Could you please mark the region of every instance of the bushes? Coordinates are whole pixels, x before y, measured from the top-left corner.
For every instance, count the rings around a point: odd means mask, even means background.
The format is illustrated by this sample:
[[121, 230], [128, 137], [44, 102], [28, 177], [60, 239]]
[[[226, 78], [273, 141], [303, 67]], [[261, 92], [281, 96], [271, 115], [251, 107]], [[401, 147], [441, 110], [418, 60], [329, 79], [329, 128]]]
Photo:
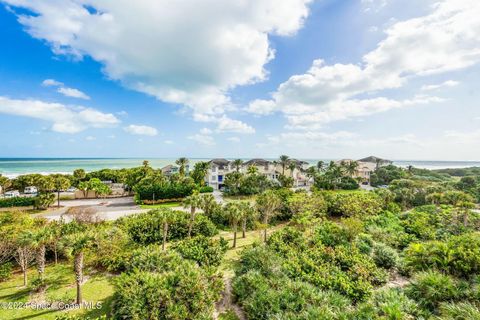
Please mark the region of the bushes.
[[416, 303], [401, 291], [397, 289], [382, 289], [375, 292], [371, 298], [366, 302], [359, 305], [354, 311], [347, 313], [348, 317], [345, 319], [390, 319], [394, 320], [413, 319], [417, 319], [419, 314], [418, 307]]
[[208, 274], [192, 262], [176, 258], [170, 259], [179, 263], [166, 264], [164, 269], [158, 272], [135, 271], [131, 273], [122, 274], [115, 280], [115, 291], [113, 299], [113, 319], [207, 319], [211, 317], [215, 302], [219, 299], [222, 288], [222, 282], [219, 277]]
[[373, 248], [373, 260], [377, 266], [387, 269], [391, 269], [397, 267], [399, 260], [398, 254], [395, 250], [388, 246], [382, 243], [376, 243]]
[[8, 198], [0, 199], [0, 207], [14, 207], [29, 206], [33, 206], [35, 203], [36, 197], [15, 197], [13, 198]]
[[246, 274], [236, 279], [233, 284], [234, 293], [240, 301], [249, 319], [332, 319], [349, 305], [349, 300], [336, 293], [322, 291], [310, 284], [281, 277], [268, 278], [255, 271], [251, 271]]
[[135, 195], [137, 201], [146, 200], [174, 199], [187, 197], [192, 194], [195, 188], [195, 185], [192, 180], [186, 179], [179, 181], [163, 181], [165, 180], [157, 181], [153, 180], [147, 177], [143, 179], [134, 187]]
[[474, 233], [458, 236], [454, 236], [444, 242], [438, 241], [431, 241], [423, 243], [418, 243], [412, 244], [405, 250], [405, 258], [406, 266], [412, 270], [425, 270], [430, 268], [442, 271], [454, 275], [464, 277], [468, 277], [480, 272], [480, 233]]
[[0, 265], [0, 282], [6, 281], [7, 280], [11, 277], [13, 268], [13, 264], [9, 262], [7, 262]]
[[183, 258], [195, 261], [201, 266], [219, 266], [228, 248], [228, 242], [222, 238], [216, 240], [202, 236], [198, 236], [193, 238], [187, 239], [176, 243], [173, 247]]
[[417, 274], [415, 278], [406, 291], [408, 296], [419, 303], [420, 306], [430, 311], [434, 311], [438, 307], [440, 303], [453, 301], [458, 298], [461, 294], [458, 288], [456, 280], [446, 275], [432, 271]]
[[198, 191], [200, 192], [198, 193], [212, 193], [214, 190], [214, 188], [210, 186], [203, 186], [201, 187], [200, 187]]
[[[126, 231], [134, 242], [144, 245], [155, 243], [161, 243], [163, 239], [163, 223], [160, 218], [161, 213], [152, 209], [151, 211], [133, 216], [123, 218], [117, 221], [117, 225]], [[188, 233], [188, 228], [190, 216], [188, 213], [181, 211], [175, 211], [175, 220], [170, 224], [168, 232], [168, 240], [173, 240], [182, 239], [186, 237]], [[196, 235], [211, 236], [216, 235], [218, 231], [213, 223], [206, 217], [204, 215], [198, 214], [195, 218], [192, 231], [192, 235]]]
[[352, 193], [325, 193], [328, 206], [328, 214], [336, 216], [346, 216], [348, 217], [353, 216], [360, 217], [364, 216], [375, 215], [381, 212], [383, 203], [381, 198], [374, 193], [360, 192], [356, 192]]

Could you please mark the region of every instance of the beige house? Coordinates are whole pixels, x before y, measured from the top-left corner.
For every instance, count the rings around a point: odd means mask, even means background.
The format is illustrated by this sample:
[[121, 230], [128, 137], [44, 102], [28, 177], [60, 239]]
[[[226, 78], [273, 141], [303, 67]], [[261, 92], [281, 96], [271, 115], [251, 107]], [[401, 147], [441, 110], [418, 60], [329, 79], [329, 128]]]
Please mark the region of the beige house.
[[343, 159], [335, 162], [337, 165], [344, 164], [348, 164], [354, 161], [358, 164], [357, 170], [351, 177], [357, 179], [363, 184], [370, 184], [370, 178], [372, 173], [379, 167], [386, 166], [392, 164], [392, 161], [379, 158], [374, 156], [369, 157], [357, 160], [347, 159]]

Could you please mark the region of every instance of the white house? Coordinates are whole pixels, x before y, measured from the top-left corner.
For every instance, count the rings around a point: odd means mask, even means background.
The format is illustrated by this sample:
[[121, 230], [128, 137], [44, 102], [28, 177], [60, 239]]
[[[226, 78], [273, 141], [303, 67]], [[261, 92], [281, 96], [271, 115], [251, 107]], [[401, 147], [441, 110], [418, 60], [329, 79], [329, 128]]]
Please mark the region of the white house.
[[38, 191], [37, 187], [33, 186], [28, 186], [24, 189], [24, 193], [27, 194], [34, 194], [38, 193]]
[[[249, 168], [253, 166], [257, 168], [257, 173], [264, 175], [270, 180], [278, 182], [278, 178], [282, 173], [293, 178], [295, 187], [304, 186], [308, 186], [310, 182], [305, 172], [308, 167], [308, 163], [306, 162], [294, 159], [290, 160], [296, 165], [292, 172], [288, 166], [283, 170], [282, 166], [276, 162], [263, 159], [256, 158], [243, 162], [238, 172], [247, 173]], [[205, 179], [208, 185], [217, 190], [222, 189], [226, 173], [227, 174], [236, 171], [237, 169], [233, 162], [226, 159], [214, 159], [209, 162], [210, 166]]]

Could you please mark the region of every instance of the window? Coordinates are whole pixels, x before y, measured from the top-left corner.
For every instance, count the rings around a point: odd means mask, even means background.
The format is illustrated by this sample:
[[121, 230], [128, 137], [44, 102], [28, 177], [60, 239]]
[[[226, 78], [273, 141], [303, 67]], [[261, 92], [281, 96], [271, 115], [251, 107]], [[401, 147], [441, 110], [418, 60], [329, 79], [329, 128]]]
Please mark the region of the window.
[[218, 182], [223, 182], [223, 175], [218, 175]]
[[212, 175], [211, 178], [212, 181], [215, 181], [216, 180], [216, 176]]

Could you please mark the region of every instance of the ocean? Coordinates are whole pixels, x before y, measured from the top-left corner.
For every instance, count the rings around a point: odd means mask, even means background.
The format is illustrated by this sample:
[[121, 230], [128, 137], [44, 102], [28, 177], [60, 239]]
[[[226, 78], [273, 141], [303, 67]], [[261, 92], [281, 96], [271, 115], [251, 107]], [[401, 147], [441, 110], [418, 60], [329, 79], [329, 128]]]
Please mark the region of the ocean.
[[[43, 159], [37, 158], [0, 158], [0, 174], [12, 178], [22, 174], [35, 173], [45, 174], [56, 173], [72, 173], [75, 169], [82, 168], [88, 172], [106, 168], [115, 169], [136, 167], [142, 165], [143, 160], [148, 160], [153, 168], [161, 168], [167, 165], [175, 162], [175, 158], [153, 159], [127, 158], [113, 158], [109, 159], [103, 158], [47, 158]], [[410, 165], [419, 168], [431, 169], [454, 168], [460, 168], [476, 166], [480, 166], [480, 161], [429, 161], [399, 160], [394, 162], [395, 165], [406, 167]], [[211, 159], [190, 159], [190, 166], [199, 161], [207, 161]], [[316, 164], [319, 159], [302, 159], [312, 164]], [[320, 159], [328, 163], [331, 159]]]

